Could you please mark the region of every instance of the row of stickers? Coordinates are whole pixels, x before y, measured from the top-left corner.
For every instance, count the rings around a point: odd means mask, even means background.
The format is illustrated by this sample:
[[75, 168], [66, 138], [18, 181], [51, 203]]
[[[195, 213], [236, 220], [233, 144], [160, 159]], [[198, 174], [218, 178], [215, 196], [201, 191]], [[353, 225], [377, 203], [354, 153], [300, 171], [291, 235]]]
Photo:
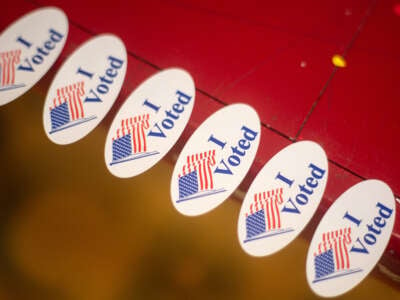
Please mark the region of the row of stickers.
[[[383, 253], [391, 235], [395, 218], [395, 200], [391, 189], [380, 180], [368, 180], [351, 187], [328, 210], [315, 231], [307, 256], [306, 272], [309, 285], [320, 296], [337, 296], [353, 288], [371, 271]], [[324, 193], [328, 177], [328, 161], [324, 150], [314, 141], [301, 141], [293, 144], [280, 151], [261, 170], [251, 185], [243, 202], [238, 221], [238, 237], [243, 250], [253, 256], [265, 256], [276, 252], [286, 246], [300, 234], [315, 213]], [[176, 209], [184, 215], [195, 216], [208, 212], [218, 206], [236, 189], [247, 173], [255, 157], [261, 136], [260, 120], [255, 110], [247, 104], [233, 104], [225, 107], [211, 115], [192, 135], [181, 152], [174, 169], [171, 182], [171, 199]], [[126, 178], [141, 174], [159, 162], [177, 141], [188, 122], [195, 102], [195, 84], [190, 74], [181, 69], [174, 68], [162, 71], [149, 78], [133, 91], [117, 113], [107, 135], [105, 147], [105, 162], [110, 172], [116, 176]], [[114, 103], [122, 86], [127, 68], [127, 54], [123, 42], [116, 36], [108, 34], [94, 37], [83, 44], [66, 60], [54, 78], [48, 91], [43, 112], [44, 129], [50, 140], [58, 144], [70, 144], [89, 134], [103, 119]], [[58, 8], [42, 8], [29, 13], [9, 26], [0, 36], [0, 104], [3, 105], [17, 98], [32, 87], [49, 69], [62, 51], [68, 32], [68, 19]]]

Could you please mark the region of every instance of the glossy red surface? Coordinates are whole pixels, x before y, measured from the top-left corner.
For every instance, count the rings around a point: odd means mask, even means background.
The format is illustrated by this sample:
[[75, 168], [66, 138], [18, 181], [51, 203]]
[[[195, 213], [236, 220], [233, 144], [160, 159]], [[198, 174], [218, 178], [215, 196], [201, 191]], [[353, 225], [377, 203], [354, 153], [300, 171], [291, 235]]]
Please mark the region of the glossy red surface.
[[234, 19], [238, 22], [251, 24], [264, 27], [274, 28], [274, 29], [295, 34], [296, 36], [309, 37], [334, 44], [338, 46], [346, 46], [351, 39], [354, 32], [362, 20], [371, 2], [367, 0], [358, 0], [348, 1], [344, 0], [334, 1], [316, 1], [312, 0], [298, 1], [294, 0], [280, 1], [262, 1], [252, 0], [244, 2], [240, 1], [213, 1], [191, 0], [187, 1], [175, 0], [171, 0], [172, 3], [195, 10], [200, 10], [217, 15], [221, 17]]
[[387, 0], [385, 1], [373, 1], [374, 5], [362, 31], [354, 46], [357, 49], [362, 49], [371, 53], [383, 56], [389, 56], [395, 60], [399, 60], [400, 46], [399, 32], [400, 30], [400, 16], [396, 12], [400, 8], [395, 9], [400, 5], [398, 0]]
[[335, 46], [310, 39], [298, 39], [289, 47], [270, 57], [258, 66], [254, 66], [250, 71], [235, 80], [229, 82], [214, 93], [218, 98], [228, 103], [239, 102], [243, 101], [252, 105], [259, 112], [262, 122], [285, 134], [291, 138], [295, 138], [312, 105], [317, 99], [325, 84], [328, 80], [333, 70], [329, 57], [336, 51]]

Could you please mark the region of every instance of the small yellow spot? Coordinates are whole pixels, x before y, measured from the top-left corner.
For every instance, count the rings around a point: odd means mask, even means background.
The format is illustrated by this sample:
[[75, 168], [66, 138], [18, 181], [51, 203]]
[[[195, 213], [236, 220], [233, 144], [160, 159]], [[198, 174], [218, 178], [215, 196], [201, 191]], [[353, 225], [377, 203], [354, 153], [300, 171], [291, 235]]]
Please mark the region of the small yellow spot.
[[337, 67], [341, 68], [345, 68], [347, 65], [347, 63], [344, 57], [340, 55], [336, 54], [332, 57], [332, 64]]

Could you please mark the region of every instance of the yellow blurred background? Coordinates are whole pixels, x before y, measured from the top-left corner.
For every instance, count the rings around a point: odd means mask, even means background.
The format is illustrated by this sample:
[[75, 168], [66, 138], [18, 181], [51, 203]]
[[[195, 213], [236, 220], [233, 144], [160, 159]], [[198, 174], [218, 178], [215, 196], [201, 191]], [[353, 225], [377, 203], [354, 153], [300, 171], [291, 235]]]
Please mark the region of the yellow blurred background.
[[[42, 112], [47, 82], [37, 86], [20, 99], [0, 108], [1, 207], [0, 236], [0, 299], [122, 299], [314, 299], [318, 297], [312, 293], [306, 282], [305, 265], [308, 242], [303, 236], [278, 253], [266, 258], [252, 258], [241, 250], [236, 233], [240, 201], [230, 199], [210, 213], [196, 218], [183, 217], [173, 207], [168, 193], [173, 165], [164, 160], [144, 174], [130, 179], [120, 179], [112, 176], [105, 166], [103, 153], [107, 127], [103, 124], [81, 141], [67, 146], [53, 145], [45, 135], [42, 123]], [[358, 286], [339, 299], [400, 299], [400, 286], [385, 280], [376, 271]]]

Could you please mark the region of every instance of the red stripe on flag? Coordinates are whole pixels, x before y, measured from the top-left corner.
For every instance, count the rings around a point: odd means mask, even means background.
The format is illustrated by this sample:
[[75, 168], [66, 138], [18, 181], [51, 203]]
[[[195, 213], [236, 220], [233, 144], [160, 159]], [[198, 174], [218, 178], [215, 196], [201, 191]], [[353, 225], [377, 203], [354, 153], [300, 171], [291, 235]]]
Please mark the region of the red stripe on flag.
[[142, 143], [140, 135], [140, 129], [138, 125], [136, 124], [135, 128], [136, 130], [136, 134], [138, 146], [138, 152], [141, 152], [142, 150]]
[[339, 248], [339, 252], [338, 249], [338, 244], [336, 239], [332, 242], [334, 242], [334, 252], [336, 264], [336, 269], [338, 270], [342, 269], [340, 267], [341, 264], [340, 263], [340, 255], [339, 257], [340, 250], [340, 246]]
[[83, 107], [82, 98], [84, 95], [85, 94], [84, 89], [84, 81], [80, 81], [82, 82], [78, 82], [78, 86], [77, 91], [78, 99], [81, 112], [81, 118], [84, 118], [85, 116]]
[[11, 73], [10, 80], [11, 78], [11, 84], [14, 84], [15, 82], [15, 67], [18, 62], [19, 62], [19, 58], [15, 56], [12, 59], [12, 64], [13, 66], [10, 71]]
[[255, 208], [256, 212], [259, 210], [258, 207], [258, 203], [260, 202], [256, 201], [253, 203], [255, 204]]
[[80, 112], [80, 118], [84, 118], [84, 113], [82, 100], [78, 90], [76, 91], [75, 92], [75, 93], [77, 100]]
[[[204, 174], [201, 167], [201, 163], [200, 163], [196, 166], [195, 164], [195, 169], [198, 171], [199, 185], [200, 183], [199, 188], [202, 192], [204, 189], [204, 178], [206, 174]], [[197, 157], [197, 153], [195, 156]]]
[[141, 141], [140, 136], [139, 129], [137, 124], [135, 124], [135, 134], [137, 145], [138, 152], [141, 152]]
[[[68, 105], [71, 118], [71, 120], [75, 120], [75, 115], [73, 107], [74, 107], [73, 104], [73, 99], [70, 98], [72, 97], [67, 97]], [[61, 100], [60, 101], [61, 103]]]
[[272, 221], [272, 229], [275, 229], [276, 227], [275, 213], [274, 208], [273, 201], [270, 202], [270, 206]]
[[341, 269], [345, 269], [345, 263], [346, 265], [345, 256], [345, 248], [344, 243], [345, 245], [344, 237], [340, 238], [339, 241], [340, 254], [341, 260]]
[[271, 207], [270, 203], [266, 202], [265, 201], [266, 205], [266, 212], [268, 223], [268, 229], [271, 230], [271, 222], [270, 218], [271, 219], [269, 215], [270, 214], [269, 210], [270, 212], [270, 205]]
[[10, 70], [12, 66], [9, 57], [8, 52], [6, 55], [6, 63], [5, 61], [6, 67], [6, 73], [5, 84], [8, 85], [10, 84]]
[[75, 120], [79, 118], [79, 112], [78, 105], [77, 101], [78, 102], [76, 98], [75, 93], [71, 92], [71, 87], [68, 92], [68, 97], [73, 99], [73, 109], [72, 109], [74, 116], [73, 120]]
[[137, 152], [134, 136], [135, 133], [134, 126], [133, 118], [132, 117], [128, 119], [127, 120], [127, 121], [129, 125], [129, 132], [131, 135], [131, 139], [132, 153], [136, 153]]
[[5, 66], [3, 55], [0, 54], [1, 56], [0, 55], [0, 60], [1, 76], [1, 84], [2, 86], [6, 85], [4, 84], [5, 80], [4, 82], [5, 78], [5, 69], [4, 64]]
[[[136, 128], [135, 123], [134, 121], [131, 125], [132, 125], [132, 137], [131, 137], [133, 145], [133, 153], [137, 153], [138, 151], [138, 147], [136, 135]], [[135, 121], [135, 119], [133, 120]]]
[[140, 135], [140, 129], [137, 123], [136, 125], [135, 123], [135, 127], [136, 135], [135, 134], [137, 144], [138, 152], [141, 152], [142, 150], [142, 143]]
[[123, 118], [121, 121], [121, 127], [120, 127], [122, 131], [122, 136], [125, 136], [125, 121]]
[[[203, 160], [200, 164], [199, 169], [201, 169], [203, 173], [204, 177], [204, 185], [203, 189], [208, 189], [208, 171], [206, 167], [206, 162], [204, 161]], [[202, 157], [201, 153], [200, 156], [201, 157]]]
[[10, 57], [11, 57], [9, 52], [7, 52], [6, 57], [7, 60], [6, 63], [7, 72], [6, 77], [6, 84], [9, 85], [11, 83], [10, 78], [10, 74], [12, 66], [12, 61], [11, 63]]
[[281, 224], [280, 215], [278, 204], [278, 196], [276, 196], [276, 200], [274, 202], [275, 206], [275, 210], [277, 217], [277, 228], [281, 228]]
[[210, 164], [207, 164], [208, 172], [210, 175], [210, 189], [213, 189], [214, 187], [213, 179], [212, 175], [212, 171], [211, 166]]
[[141, 129], [140, 127], [143, 143], [143, 152], [146, 152], [147, 150], [147, 143], [145, 134], [145, 130], [144, 126], [145, 128], [144, 122], [141, 126]]
[[207, 169], [206, 171], [208, 175], [209, 179], [208, 180], [209, 184], [208, 185], [208, 189], [213, 189], [213, 179], [212, 170], [210, 166], [210, 160], [208, 159], [205, 161], [206, 165], [205, 163], [205, 168]]
[[345, 268], [348, 269], [350, 268], [350, 262], [349, 255], [348, 251], [349, 251], [347, 248], [347, 242], [345, 239], [343, 245], [345, 256]]

